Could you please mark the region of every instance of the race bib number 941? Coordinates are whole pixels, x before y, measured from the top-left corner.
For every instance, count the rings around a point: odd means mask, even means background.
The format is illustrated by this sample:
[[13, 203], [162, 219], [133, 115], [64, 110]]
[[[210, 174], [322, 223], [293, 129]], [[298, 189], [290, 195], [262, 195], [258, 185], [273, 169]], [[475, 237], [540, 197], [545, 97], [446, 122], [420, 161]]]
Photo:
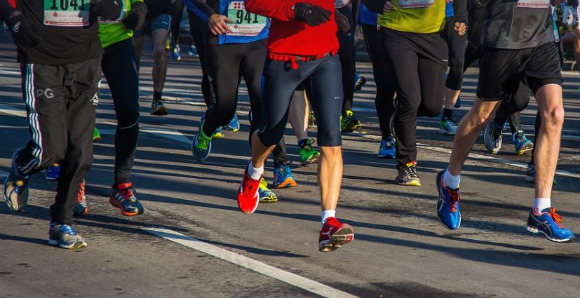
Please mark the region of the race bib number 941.
[[260, 34], [265, 27], [267, 22], [267, 18], [253, 13], [251, 13], [245, 10], [244, 1], [234, 1], [229, 4], [227, 16], [234, 22], [230, 27], [233, 31], [227, 34], [233, 36], [256, 36]]
[[72, 27], [81, 27], [89, 25], [89, 18], [90, 0], [44, 0], [44, 17], [43, 24], [49, 26]]
[[517, 7], [536, 8], [545, 8], [543, 9], [550, 7], [550, 0], [519, 0], [517, 3]]

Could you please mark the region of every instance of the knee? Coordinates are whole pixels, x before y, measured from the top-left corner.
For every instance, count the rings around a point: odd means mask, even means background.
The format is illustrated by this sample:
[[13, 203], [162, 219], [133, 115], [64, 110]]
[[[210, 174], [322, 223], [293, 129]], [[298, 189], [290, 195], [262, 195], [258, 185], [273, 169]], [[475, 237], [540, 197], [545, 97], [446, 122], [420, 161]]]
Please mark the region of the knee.
[[557, 129], [561, 128], [564, 122], [565, 114], [565, 113], [564, 109], [562, 105], [557, 105], [559, 106], [552, 107], [546, 111], [542, 111], [541, 113], [542, 121], [542, 125], [544, 125], [545, 123], [547, 129]]
[[155, 58], [164, 58], [166, 54], [167, 49], [166, 51], [165, 45], [159, 45], [161, 46], [156, 46], [154, 49], [154, 53], [153, 53]]
[[438, 116], [441, 112], [441, 105], [442, 107], [441, 101], [437, 101], [433, 102], [434, 101], [430, 101], [427, 103], [422, 104], [420, 110], [418, 111], [418, 115], [422, 116], [433, 117]]

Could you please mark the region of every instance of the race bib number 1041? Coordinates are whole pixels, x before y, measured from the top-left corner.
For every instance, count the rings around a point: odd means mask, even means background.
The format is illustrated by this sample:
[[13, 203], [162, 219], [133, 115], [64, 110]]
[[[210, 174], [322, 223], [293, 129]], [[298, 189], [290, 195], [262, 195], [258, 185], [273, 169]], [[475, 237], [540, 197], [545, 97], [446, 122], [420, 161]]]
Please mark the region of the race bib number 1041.
[[43, 24], [49, 26], [72, 27], [81, 27], [89, 25], [89, 18], [90, 0], [44, 0], [44, 17]]

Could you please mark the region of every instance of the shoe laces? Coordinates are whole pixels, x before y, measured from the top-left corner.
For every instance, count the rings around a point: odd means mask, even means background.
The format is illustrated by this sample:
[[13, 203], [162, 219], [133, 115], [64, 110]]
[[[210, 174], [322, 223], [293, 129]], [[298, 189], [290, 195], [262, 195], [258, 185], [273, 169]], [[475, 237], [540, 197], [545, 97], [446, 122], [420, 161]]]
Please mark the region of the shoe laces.
[[121, 196], [124, 200], [126, 200], [130, 202], [135, 202], [136, 198], [134, 194], [135, 192], [133, 188], [131, 183], [122, 183], [124, 184], [119, 184], [117, 187], [117, 191]]
[[196, 147], [202, 150], [207, 150], [211, 142], [211, 138], [205, 135], [205, 134], [201, 128], [197, 139], [197, 145]]
[[449, 189], [448, 188], [450, 195], [450, 200], [449, 205], [450, 203], [450, 208], [451, 212], [456, 212], [457, 210], [457, 203], [459, 202], [460, 198], [459, 194], [457, 190]]
[[553, 220], [560, 228], [564, 228], [565, 227], [560, 224], [563, 218], [562, 217], [562, 216], [556, 213], [556, 209], [554, 208], [550, 208], [549, 215]]
[[418, 174], [416, 172], [416, 161], [406, 163], [403, 167], [403, 171], [404, 169], [405, 173], [414, 178], [418, 178]]
[[80, 185], [79, 190], [77, 194], [77, 203], [83, 203], [85, 199], [85, 182], [82, 182]]
[[300, 145], [300, 149], [301, 149], [308, 152], [312, 150], [313, 150], [312, 146], [315, 142], [315, 140], [313, 139], [307, 139], [301, 147]]

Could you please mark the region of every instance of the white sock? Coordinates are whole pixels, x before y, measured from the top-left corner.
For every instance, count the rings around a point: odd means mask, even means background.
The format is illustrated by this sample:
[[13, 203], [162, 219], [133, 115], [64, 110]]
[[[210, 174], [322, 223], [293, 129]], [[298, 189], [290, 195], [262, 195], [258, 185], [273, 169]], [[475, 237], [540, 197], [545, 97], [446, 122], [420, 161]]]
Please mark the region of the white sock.
[[321, 215], [321, 221], [322, 225], [324, 225], [326, 221], [329, 217], [335, 217], [336, 213], [336, 210], [324, 210]]
[[551, 198], [535, 198], [533, 205], [533, 208], [537, 209], [539, 213], [543, 211], [544, 209], [552, 207], [551, 206]]
[[457, 189], [459, 188], [460, 180], [460, 175], [454, 176], [450, 173], [448, 169], [446, 169], [443, 175], [443, 181], [447, 187], [453, 189]]
[[252, 163], [251, 160], [248, 166], [248, 174], [251, 178], [255, 180], [259, 180], [262, 176], [264, 171], [264, 165], [258, 168], [254, 168]]

